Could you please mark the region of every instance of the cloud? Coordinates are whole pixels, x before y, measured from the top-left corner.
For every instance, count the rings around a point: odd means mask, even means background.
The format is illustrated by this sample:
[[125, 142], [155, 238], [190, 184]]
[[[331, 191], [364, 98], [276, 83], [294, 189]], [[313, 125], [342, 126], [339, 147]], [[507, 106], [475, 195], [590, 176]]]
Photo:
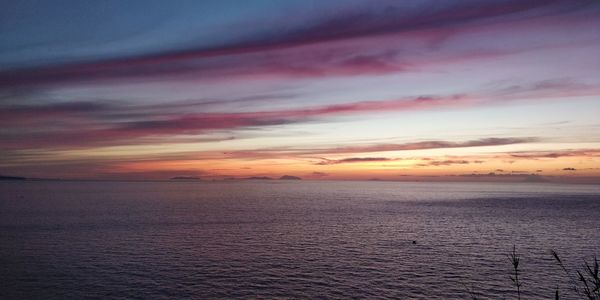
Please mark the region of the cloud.
[[[0, 105], [0, 124], [8, 130], [0, 143], [0, 147], [7, 149], [25, 149], [49, 147], [53, 148], [86, 147], [102, 145], [126, 145], [160, 141], [175, 136], [191, 136], [206, 135], [216, 131], [246, 129], [306, 122], [327, 117], [382, 112], [395, 112], [464, 107], [479, 105], [488, 101], [484, 96], [460, 95], [406, 97], [395, 99], [362, 101], [338, 104], [314, 106], [268, 111], [232, 112], [195, 112], [214, 102], [192, 101], [142, 105], [134, 105], [116, 101], [78, 102], [68, 102], [41, 104], [18, 104]], [[535, 142], [533, 138], [492, 138], [459, 143], [440, 141], [428, 141], [405, 144], [383, 144], [354, 147], [341, 147], [322, 151], [316, 150], [310, 152], [323, 154], [342, 153], [373, 152], [505, 145], [518, 143]], [[254, 95], [235, 100], [246, 101], [262, 101]]]
[[[525, 99], [556, 98], [570, 96], [581, 96], [594, 95], [598, 94], [600, 90], [597, 85], [578, 82], [571, 78], [551, 78], [529, 82], [503, 86], [498, 89], [489, 91], [487, 93], [490, 97], [507, 98], [511, 100], [520, 99]], [[560, 125], [569, 121], [561, 121], [560, 122], [548, 125]]]
[[520, 171], [518, 172], [514, 172], [511, 174], [498, 174], [494, 172], [484, 173], [478, 173], [460, 174], [456, 176], [467, 177], [496, 177], [517, 178], [533, 176], [541, 176], [533, 173], [529, 174], [528, 172], [524, 171]]
[[509, 145], [513, 144], [530, 143], [538, 141], [538, 138], [530, 137], [510, 137], [506, 138], [487, 138], [458, 142], [444, 141], [434, 140], [410, 143], [394, 144], [379, 144], [367, 146], [359, 146], [341, 147], [329, 149], [325, 149], [317, 152], [324, 153], [346, 153], [379, 152], [397, 151], [418, 150], [434, 149], [457, 148], [496, 146]]
[[0, 124], [7, 126], [13, 126], [16, 124], [39, 123], [40, 121], [50, 119], [54, 121], [58, 118], [81, 116], [92, 116], [109, 111], [111, 107], [107, 104], [99, 102], [83, 102], [74, 101], [70, 102], [51, 103], [35, 105], [14, 104], [12, 105], [0, 106]]
[[314, 177], [324, 177], [329, 176], [329, 173], [322, 172], [316, 171], [313, 172], [308, 175]]
[[[16, 106], [0, 107], [0, 116], [9, 116], [15, 113], [19, 116], [15, 119], [8, 117], [0, 122], [5, 128], [13, 128], [18, 134], [6, 136], [0, 143], [0, 147], [15, 149], [33, 147], [48, 147], [104, 145], [115, 145], [133, 143], [136, 139], [152, 137], [165, 137], [177, 135], [197, 135], [219, 130], [227, 130], [288, 124], [308, 121], [314, 118], [384, 111], [405, 111], [468, 105], [471, 101], [469, 97], [457, 95], [446, 97], [433, 97], [425, 96], [388, 100], [359, 102], [270, 111], [242, 112], [187, 113], [171, 109], [166, 105], [161, 109], [154, 106], [134, 106], [81, 103], [44, 105], [40, 106]], [[61, 117], [61, 123], [72, 125], [53, 129], [54, 117]], [[46, 124], [52, 129], [45, 131]], [[29, 132], [29, 127], [37, 129]]]
[[[408, 151], [438, 149], [478, 147], [486, 147], [538, 142], [538, 138], [530, 137], [506, 137], [504, 138], [487, 138], [455, 142], [456, 141], [447, 141], [435, 140], [409, 143], [387, 144], [382, 144], [355, 146], [346, 146], [330, 148], [293, 148], [289, 147], [283, 148], [267, 148], [252, 150], [234, 151], [223, 153], [226, 158], [255, 159], [263, 158], [284, 157], [282, 158], [296, 157], [304, 158], [313, 160], [318, 159], [321, 165], [333, 164], [338, 160], [332, 160], [321, 157], [324, 155], [385, 152], [392, 151]], [[471, 163], [484, 163], [480, 160], [472, 160]], [[384, 158], [382, 157], [372, 156], [367, 158]], [[422, 160], [429, 160], [426, 158], [419, 158]], [[333, 163], [328, 163], [328, 161], [333, 161]]]
[[[291, 76], [321, 76], [397, 72], [410, 68], [416, 56], [407, 55], [407, 49], [420, 53], [432, 51], [445, 57], [441, 62], [459, 57], [463, 59], [477, 59], [481, 56], [449, 49], [445, 52], [439, 50], [449, 38], [463, 32], [470, 32], [475, 28], [495, 26], [506, 31], [514, 30], [515, 21], [529, 21], [538, 19], [569, 16], [575, 13], [583, 13], [596, 3], [592, 1], [488, 1], [476, 4], [465, 2], [442, 4], [437, 2], [406, 5], [395, 1], [374, 5], [346, 5], [333, 9], [331, 13], [299, 12], [298, 17], [286, 20], [265, 18], [263, 22], [282, 29], [275, 31], [264, 31], [249, 30], [253, 35], [241, 35], [226, 42], [217, 42], [199, 46], [193, 42], [195, 35], [190, 35], [191, 40], [167, 51], [140, 49], [137, 54], [115, 52], [109, 60], [104, 56], [88, 55], [84, 62], [71, 58], [54, 61], [46, 58], [46, 66], [39, 65], [34, 68], [14, 68], [0, 72], [0, 86], [13, 86], [98, 80], [121, 80], [125, 78], [146, 78], [189, 75], [195, 78], [213, 78], [218, 76], [251, 75], [287, 74]], [[516, 51], [512, 49], [496, 50], [484, 54], [493, 57]], [[374, 44], [386, 51], [373, 51]], [[421, 59], [420, 63], [427, 63], [430, 59]]]
[[422, 164], [417, 164], [417, 166], [446, 166], [459, 164], [473, 164], [471, 163], [479, 164], [484, 162], [485, 161], [477, 160], [471, 160], [473, 161], [465, 160], [431, 160], [426, 163]]
[[600, 156], [600, 149], [568, 149], [570, 150], [552, 151], [530, 151], [516, 152], [512, 152], [508, 154], [511, 158], [524, 159], [536, 160], [541, 159], [554, 159], [562, 157], [575, 157], [582, 156], [593, 157]]
[[380, 162], [391, 161], [395, 159], [393, 159], [381, 157], [349, 157], [351, 158], [346, 158], [337, 160], [323, 159], [324, 160], [315, 164], [318, 165], [325, 165], [340, 164], [351, 163], [372, 162]]

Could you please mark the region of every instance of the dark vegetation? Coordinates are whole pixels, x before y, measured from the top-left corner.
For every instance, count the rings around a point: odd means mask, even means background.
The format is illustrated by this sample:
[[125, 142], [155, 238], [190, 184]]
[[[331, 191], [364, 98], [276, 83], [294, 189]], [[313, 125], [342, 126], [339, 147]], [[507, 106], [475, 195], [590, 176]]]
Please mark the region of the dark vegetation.
[[[600, 300], [600, 269], [598, 259], [595, 255], [592, 261], [584, 261], [580, 268], [574, 271], [568, 269], [556, 251], [552, 250], [550, 253], [560, 267], [570, 287], [575, 293], [579, 299], [588, 300]], [[522, 283], [519, 278], [520, 272], [519, 265], [521, 257], [517, 254], [515, 246], [513, 246], [513, 251], [507, 256], [513, 268], [510, 278], [515, 289], [516, 299], [521, 299]], [[561, 299], [561, 294], [557, 286], [553, 296], [557, 300]], [[468, 289], [471, 299], [474, 300], [479, 299], [472, 289]]]

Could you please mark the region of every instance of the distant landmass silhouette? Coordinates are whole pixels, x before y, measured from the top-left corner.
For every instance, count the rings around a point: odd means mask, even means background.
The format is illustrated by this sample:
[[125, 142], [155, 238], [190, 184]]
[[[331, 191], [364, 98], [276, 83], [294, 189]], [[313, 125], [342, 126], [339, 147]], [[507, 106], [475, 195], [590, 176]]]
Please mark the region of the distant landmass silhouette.
[[527, 182], [548, 182], [548, 180], [547, 180], [541, 176], [536, 174], [531, 174], [527, 176], [526, 176], [524, 180], [522, 181]]
[[4, 176], [0, 175], [0, 180], [24, 180], [28, 179], [26, 177], [14, 176]]
[[254, 177], [249, 177], [243, 179], [250, 180], [272, 180], [273, 178], [265, 176], [252, 176]]
[[288, 175], [284, 175], [279, 178], [281, 180], [301, 180], [302, 178], [295, 176]]
[[176, 177], [172, 177], [171, 180], [200, 180], [200, 178], [193, 176], [174, 176]]

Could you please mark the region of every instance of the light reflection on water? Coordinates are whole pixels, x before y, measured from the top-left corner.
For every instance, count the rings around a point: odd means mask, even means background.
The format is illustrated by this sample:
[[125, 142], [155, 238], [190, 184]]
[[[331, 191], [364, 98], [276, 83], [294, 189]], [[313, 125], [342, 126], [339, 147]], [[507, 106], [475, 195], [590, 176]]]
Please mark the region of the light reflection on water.
[[[565, 280], [548, 251], [555, 248], [572, 266], [600, 252], [600, 186], [586, 185], [447, 183], [246, 181], [242, 182], [10, 182], [0, 182], [0, 278], [2, 283], [0, 298], [154, 298], [368, 298], [465, 299], [467, 287], [481, 293], [484, 299], [511, 298], [513, 292], [508, 277], [511, 267], [506, 256], [514, 243], [522, 256], [523, 286], [525, 299], [547, 299], [553, 297], [554, 287]], [[560, 288], [567, 294], [567, 285]]]

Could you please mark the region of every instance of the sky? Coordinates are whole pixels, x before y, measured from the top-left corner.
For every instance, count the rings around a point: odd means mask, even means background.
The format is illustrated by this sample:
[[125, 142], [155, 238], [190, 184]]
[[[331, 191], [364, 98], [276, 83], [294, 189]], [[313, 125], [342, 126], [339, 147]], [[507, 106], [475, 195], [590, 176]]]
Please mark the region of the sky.
[[171, 1], [20, 1], [0, 1], [0, 174], [33, 178], [163, 180], [178, 176], [217, 179], [291, 175], [316, 180], [548, 181], [600, 183], [600, 0], [377, 1], [335, 0]]

